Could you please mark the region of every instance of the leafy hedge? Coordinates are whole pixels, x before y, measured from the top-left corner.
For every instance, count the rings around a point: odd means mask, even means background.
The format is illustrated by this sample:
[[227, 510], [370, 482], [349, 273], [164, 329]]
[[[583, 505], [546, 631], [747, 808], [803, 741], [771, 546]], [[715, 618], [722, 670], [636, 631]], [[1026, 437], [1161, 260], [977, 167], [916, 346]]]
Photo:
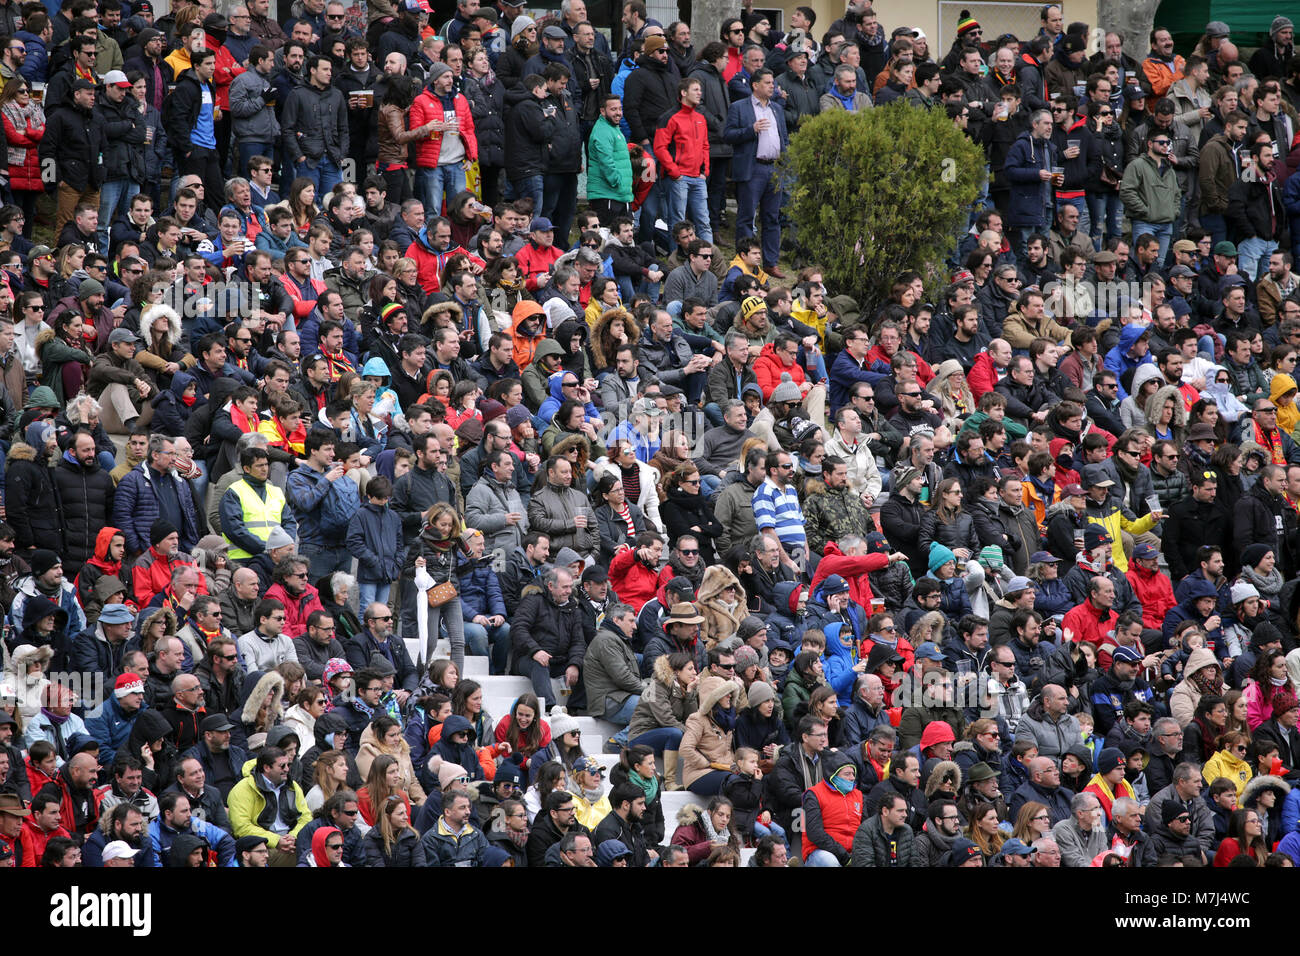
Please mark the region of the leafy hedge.
[[983, 152], [948, 119], [943, 109], [928, 110], [899, 102], [853, 114], [838, 110], [825, 112], [805, 122], [793, 137], [785, 162], [794, 179], [788, 212], [798, 228], [799, 244], [824, 267], [828, 285], [859, 300], [865, 312], [886, 301], [891, 281], [904, 270], [917, 270], [929, 279], [936, 274], [966, 226], [970, 207], [979, 193], [985, 173]]

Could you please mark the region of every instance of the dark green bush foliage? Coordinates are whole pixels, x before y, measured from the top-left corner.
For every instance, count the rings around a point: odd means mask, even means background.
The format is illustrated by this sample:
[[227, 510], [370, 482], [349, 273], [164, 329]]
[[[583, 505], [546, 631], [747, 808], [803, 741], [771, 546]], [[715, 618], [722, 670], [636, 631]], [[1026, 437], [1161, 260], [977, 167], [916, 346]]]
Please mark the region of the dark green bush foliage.
[[900, 102], [854, 114], [839, 110], [827, 111], [805, 122], [792, 139], [786, 162], [796, 178], [788, 211], [798, 228], [800, 243], [814, 260], [825, 266], [828, 285], [861, 301], [864, 316], [886, 300], [891, 281], [904, 270], [918, 270], [929, 281], [955, 246], [984, 176], [984, 153], [946, 117], [944, 111], [919, 108]]

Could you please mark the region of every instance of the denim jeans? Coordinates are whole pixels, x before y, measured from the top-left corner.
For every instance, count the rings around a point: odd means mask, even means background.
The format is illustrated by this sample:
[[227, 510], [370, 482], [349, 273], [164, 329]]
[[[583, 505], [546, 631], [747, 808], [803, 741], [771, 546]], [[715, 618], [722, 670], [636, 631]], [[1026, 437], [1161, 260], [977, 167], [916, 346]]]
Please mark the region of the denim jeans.
[[779, 261], [780, 241], [779, 212], [780, 198], [779, 183], [775, 165], [756, 162], [752, 177], [746, 181], [737, 183], [737, 201], [736, 240], [756, 235], [755, 214], [759, 215], [762, 227], [762, 263], [765, 268], [775, 266]]
[[508, 622], [490, 629], [469, 620], [463, 622], [464, 638], [470, 654], [474, 656], [489, 656], [489, 669], [491, 675], [502, 675], [506, 673], [508, 657], [511, 645], [510, 640], [510, 626]]
[[308, 554], [310, 580], [313, 584], [325, 576], [340, 571], [346, 572], [350, 567], [352, 556], [347, 547], [322, 547]]
[[710, 770], [690, 784], [686, 789], [699, 796], [713, 796], [719, 794], [726, 780], [730, 775], [730, 771]]
[[842, 865], [836, 857], [828, 851], [815, 848], [803, 862], [804, 867], [841, 867]]
[[316, 187], [316, 195], [320, 197], [332, 191], [334, 187], [341, 181], [341, 171], [328, 154], [324, 154], [313, 166], [307, 159], [300, 160], [295, 165], [294, 173], [298, 177], [303, 177], [311, 180]]
[[543, 204], [544, 178], [541, 174], [516, 180], [508, 180], [505, 191], [505, 196], [508, 202], [524, 198], [531, 198], [533, 202], [534, 216], [540, 216]]
[[710, 402], [704, 405], [703, 410], [706, 418], [711, 425], [715, 426], [720, 426], [724, 423], [723, 414], [720, 407], [717, 403]]
[[694, 224], [697, 236], [705, 242], [712, 242], [712, 232], [708, 204], [707, 184], [704, 177], [681, 176], [677, 179], [667, 181], [671, 207], [670, 212], [670, 226], [679, 221], [688, 220]]
[[1271, 254], [1279, 249], [1276, 241], [1255, 237], [1242, 239], [1237, 245], [1238, 255], [1237, 265], [1240, 273], [1251, 285], [1256, 282], [1261, 265], [1266, 268]]
[[1091, 234], [1095, 250], [1100, 251], [1104, 240], [1122, 236], [1122, 223], [1123, 205], [1117, 193], [1089, 193], [1087, 198], [1091, 225]]
[[1226, 221], [1224, 216], [1219, 214], [1200, 214], [1201, 227], [1208, 231], [1214, 244], [1225, 240], [1227, 235]]
[[1131, 222], [1132, 228], [1132, 236], [1135, 243], [1140, 236], [1151, 234], [1156, 236], [1159, 241], [1159, 248], [1157, 262], [1163, 262], [1168, 252], [1173, 233], [1173, 223], [1156, 223], [1134, 220]]
[[630, 303], [637, 294], [641, 294], [655, 302], [659, 301], [660, 284], [656, 282], [651, 282], [643, 278], [634, 286], [630, 276], [623, 275], [615, 277], [623, 303]]
[[427, 217], [440, 216], [444, 199], [449, 200], [466, 188], [466, 174], [460, 163], [452, 163], [429, 168], [416, 168], [414, 188], [416, 197], [423, 203]]
[[374, 582], [358, 581], [358, 590], [359, 606], [363, 612], [372, 603], [387, 604], [391, 590], [391, 582], [378, 583]]
[[[117, 214], [119, 207], [123, 210], [128, 209], [131, 198], [141, 191], [139, 184], [129, 179], [113, 179], [104, 182], [100, 188], [97, 239], [99, 250], [103, 255], [108, 255], [109, 247], [109, 232], [113, 221]], [[112, 302], [105, 302], [106, 306], [111, 306]]]
[[629, 741], [629, 745], [643, 745], [651, 747], [660, 756], [666, 751], [678, 751], [684, 732], [674, 727], [660, 727], [646, 732]]
[[[261, 155], [271, 160], [273, 170], [275, 166], [275, 147], [274, 143], [256, 142], [246, 142], [241, 139], [238, 143], [239, 166], [235, 174], [240, 177], [247, 178], [249, 174], [249, 164], [253, 156]], [[282, 188], [287, 190], [288, 184], [283, 184]]]
[[611, 709], [611, 698], [606, 697], [604, 719], [620, 727], [620, 731], [612, 737], [621, 747], [627, 745], [628, 739], [628, 726], [634, 711], [640, 700], [640, 695], [630, 695], [622, 705]]
[[776, 836], [781, 842], [788, 844], [785, 830], [778, 824], [774, 821], [769, 825], [765, 825], [756, 820], [753, 825], [754, 837], [756, 842], [767, 836], [772, 835]]

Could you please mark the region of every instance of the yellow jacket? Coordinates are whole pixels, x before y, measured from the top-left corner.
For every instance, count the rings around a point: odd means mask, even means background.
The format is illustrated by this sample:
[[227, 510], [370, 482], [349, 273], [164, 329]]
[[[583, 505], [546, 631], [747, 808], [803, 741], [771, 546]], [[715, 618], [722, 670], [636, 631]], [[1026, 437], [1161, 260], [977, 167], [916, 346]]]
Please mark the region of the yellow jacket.
[[[281, 836], [262, 826], [260, 817], [266, 809], [266, 797], [261, 789], [256, 785], [255, 768], [249, 770], [240, 782], [231, 789], [227, 803], [234, 836], [238, 838], [249, 835], [254, 835], [266, 838], [269, 847], [276, 848]], [[288, 780], [285, 785], [291, 787], [296, 810], [298, 815], [289, 832], [295, 837], [311, 818], [302, 789], [294, 780]]]
[[1229, 779], [1236, 785], [1238, 797], [1240, 798], [1246, 785], [1253, 775], [1253, 771], [1247, 762], [1224, 750], [1216, 752], [1206, 762], [1203, 769], [1203, 777], [1207, 784], [1211, 784], [1216, 778], [1223, 777]]
[[1088, 522], [1103, 527], [1112, 539], [1112, 562], [1121, 573], [1127, 573], [1128, 563], [1123, 547], [1120, 531], [1125, 531], [1132, 535], [1138, 535], [1153, 529], [1156, 523], [1151, 513], [1132, 521], [1125, 517], [1121, 509], [1109, 497], [1106, 502], [1099, 506], [1089, 499], [1087, 506], [1086, 517]]
[[573, 797], [575, 808], [575, 817], [577, 821], [593, 832], [597, 826], [612, 810], [607, 792], [594, 803], [589, 801], [581, 794], [580, 788], [572, 787], [568, 788]]

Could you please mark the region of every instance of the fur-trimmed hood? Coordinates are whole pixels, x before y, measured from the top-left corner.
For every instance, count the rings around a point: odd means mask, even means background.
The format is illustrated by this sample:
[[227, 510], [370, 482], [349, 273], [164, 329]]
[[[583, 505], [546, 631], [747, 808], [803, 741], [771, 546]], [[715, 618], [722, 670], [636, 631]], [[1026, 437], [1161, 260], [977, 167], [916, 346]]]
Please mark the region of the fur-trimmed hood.
[[422, 324], [427, 325], [433, 324], [435, 317], [443, 313], [450, 313], [458, 326], [462, 316], [462, 307], [454, 301], [448, 300], [431, 304], [424, 312], [421, 317]]
[[1165, 385], [1158, 389], [1147, 401], [1142, 411], [1148, 422], [1153, 428], [1166, 401], [1172, 400], [1174, 404], [1174, 413], [1170, 425], [1171, 430], [1176, 429], [1182, 429], [1186, 423], [1186, 406], [1181, 393], [1175, 386]]
[[145, 307], [141, 312], [139, 323], [139, 337], [145, 344], [146, 349], [153, 345], [152, 323], [158, 316], [166, 316], [169, 326], [167, 335], [169, 344], [176, 345], [182, 340], [182, 324], [180, 315], [169, 306], [163, 303], [158, 303]]
[[602, 335], [616, 319], [623, 319], [628, 341], [634, 344], [641, 339], [642, 329], [630, 313], [620, 305], [603, 312], [597, 320], [592, 331], [591, 340], [591, 347], [595, 360], [602, 365], [613, 365], [614, 355], [605, 354]]
[[675, 676], [668, 662], [668, 654], [663, 654], [656, 658], [652, 667], [652, 676], [661, 683], [671, 688], [675, 681]]
[[168, 607], [160, 607], [155, 609], [145, 617], [140, 628], [141, 635], [145, 634], [155, 621], [161, 617], [166, 623], [164, 636], [176, 636], [178, 625], [175, 613]]
[[[734, 574], [724, 566], [714, 565], [706, 569], [700, 589], [697, 595], [697, 604], [700, 613], [705, 619], [701, 629], [701, 637], [709, 649], [719, 642], [735, 635], [748, 612], [746, 592]], [[730, 584], [736, 587], [736, 606], [728, 612], [720, 600], [721, 591]]]
[[[241, 712], [241, 721], [247, 724], [255, 724], [262, 699], [273, 692], [272, 704], [269, 725], [278, 723], [281, 715], [284, 690], [284, 677], [274, 670], [269, 670], [261, 675], [246, 695]], [[245, 689], [250, 686], [246, 680]]]
[[[735, 695], [737, 699], [743, 689], [738, 681], [706, 676], [700, 679], [698, 686], [700, 705], [699, 712], [707, 716], [720, 701], [729, 695]], [[733, 698], [733, 707], [738, 702]]]
[[924, 791], [928, 800], [937, 792], [942, 781], [948, 776], [952, 776], [955, 783], [955, 792], [960, 792], [963, 778], [959, 765], [955, 761], [947, 760], [935, 764], [925, 782]]
[[1291, 785], [1282, 778], [1274, 775], [1255, 776], [1247, 782], [1242, 792], [1240, 802], [1242, 806], [1250, 806], [1252, 801], [1257, 799], [1265, 790], [1270, 789], [1278, 791], [1283, 799], [1291, 791]]
[[36, 457], [36, 450], [33, 446], [21, 441], [16, 441], [11, 444], [6, 457], [7, 461], [35, 461]]
[[676, 815], [678, 827], [691, 826], [697, 823], [704, 809], [700, 804], [688, 803], [680, 808]]

